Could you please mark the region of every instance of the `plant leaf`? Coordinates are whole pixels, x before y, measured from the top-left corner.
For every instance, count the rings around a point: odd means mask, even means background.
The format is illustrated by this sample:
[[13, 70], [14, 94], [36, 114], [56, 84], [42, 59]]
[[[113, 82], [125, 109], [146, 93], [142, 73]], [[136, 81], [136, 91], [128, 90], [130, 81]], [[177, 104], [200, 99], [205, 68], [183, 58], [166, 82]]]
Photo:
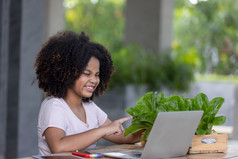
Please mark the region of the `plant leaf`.
[[206, 131], [202, 130], [204, 129], [198, 128], [197, 129], [195, 133], [197, 135], [205, 135], [206, 133]]
[[158, 115], [154, 112], [149, 112], [151, 113], [144, 114], [139, 117], [139, 120], [142, 121], [146, 121], [152, 124], [152, 126], [157, 116]]
[[185, 98], [184, 101], [185, 108], [188, 112], [188, 110], [192, 110], [192, 103], [191, 99]]
[[207, 96], [203, 93], [198, 93], [200, 94], [196, 95], [195, 99], [194, 97], [196, 104], [197, 102], [197, 106], [201, 109], [199, 110], [204, 110], [204, 112], [206, 112], [206, 108], [207, 109], [209, 105], [209, 101]]
[[147, 141], [148, 138], [150, 134], [152, 127], [149, 127], [149, 128], [145, 130], [143, 137], [142, 136], [141, 141]]
[[164, 97], [164, 93], [159, 93], [156, 97], [157, 105], [158, 103], [159, 105], [160, 101], [161, 103]]
[[226, 117], [224, 116], [217, 116], [219, 117], [215, 117], [212, 123], [214, 125], [221, 125], [225, 123], [226, 121]]
[[201, 109], [196, 100], [195, 99], [191, 99], [192, 105], [191, 111], [192, 110], [201, 110]]
[[127, 136], [128, 135], [136, 132], [144, 129], [146, 129], [148, 128], [144, 125], [137, 125], [133, 124], [131, 125], [127, 128], [125, 130], [124, 136]]
[[149, 109], [151, 104], [150, 101], [151, 97], [153, 93], [154, 92], [149, 92], [147, 93], [143, 96], [139, 98], [136, 102], [136, 105], [144, 105], [148, 107]]
[[[129, 108], [125, 111], [134, 117], [133, 118], [131, 126], [126, 130], [126, 134], [129, 134], [138, 131], [142, 129], [149, 135], [149, 133], [153, 125], [158, 112], [173, 111], [184, 111], [203, 110], [204, 113], [197, 128], [196, 133], [198, 135], [211, 134], [213, 125], [221, 125], [225, 123], [227, 117], [223, 116], [215, 117], [218, 111], [224, 102], [224, 99], [221, 97], [217, 97], [213, 99], [209, 102], [208, 97], [203, 93], [197, 94], [195, 98], [188, 99], [183, 96], [173, 95], [169, 97], [164, 97], [163, 93], [158, 94], [155, 92], [149, 92], [137, 100], [135, 108]], [[148, 136], [145, 135], [142, 140], [146, 140]]]
[[134, 108], [130, 107], [125, 110], [128, 114], [129, 114], [134, 117]]
[[135, 109], [139, 110], [137, 111], [141, 113], [138, 114], [141, 114], [139, 115], [149, 113], [152, 111], [145, 105], [137, 105], [133, 108]]
[[168, 101], [169, 103], [170, 109], [173, 111], [182, 111], [187, 110], [185, 108], [183, 99], [179, 96], [175, 95], [174, 95], [170, 97]]
[[224, 98], [220, 97], [215, 97], [217, 98], [213, 98], [209, 103], [209, 108], [208, 109], [210, 110], [208, 110], [212, 116], [213, 114], [214, 118], [215, 116], [221, 107], [224, 102]]

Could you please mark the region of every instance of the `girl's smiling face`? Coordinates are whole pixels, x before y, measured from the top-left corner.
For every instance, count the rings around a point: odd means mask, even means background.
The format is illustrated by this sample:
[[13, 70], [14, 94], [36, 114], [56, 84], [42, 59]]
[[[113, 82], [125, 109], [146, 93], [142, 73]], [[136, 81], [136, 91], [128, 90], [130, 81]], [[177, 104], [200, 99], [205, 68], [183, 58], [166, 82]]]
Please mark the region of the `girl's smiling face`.
[[91, 57], [86, 67], [83, 71], [82, 73], [76, 81], [75, 80], [75, 85], [71, 89], [72, 93], [73, 93], [77, 96], [86, 98], [90, 98], [98, 85], [100, 81], [99, 74], [100, 74], [99, 70], [100, 68], [100, 64], [98, 59], [94, 57]]

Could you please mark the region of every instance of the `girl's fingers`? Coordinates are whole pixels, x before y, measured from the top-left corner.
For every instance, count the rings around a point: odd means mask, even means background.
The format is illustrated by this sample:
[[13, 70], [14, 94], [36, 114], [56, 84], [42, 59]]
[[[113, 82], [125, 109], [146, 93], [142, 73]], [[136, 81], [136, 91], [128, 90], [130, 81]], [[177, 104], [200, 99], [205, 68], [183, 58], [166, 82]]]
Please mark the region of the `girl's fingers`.
[[132, 117], [126, 117], [116, 120], [119, 121], [121, 124], [127, 121], [132, 119]]
[[123, 126], [121, 125], [122, 134], [124, 131], [125, 131]]
[[120, 124], [120, 126], [119, 126], [117, 131], [113, 133], [115, 134], [113, 135], [119, 135], [123, 134], [125, 130], [124, 131], [124, 127]]

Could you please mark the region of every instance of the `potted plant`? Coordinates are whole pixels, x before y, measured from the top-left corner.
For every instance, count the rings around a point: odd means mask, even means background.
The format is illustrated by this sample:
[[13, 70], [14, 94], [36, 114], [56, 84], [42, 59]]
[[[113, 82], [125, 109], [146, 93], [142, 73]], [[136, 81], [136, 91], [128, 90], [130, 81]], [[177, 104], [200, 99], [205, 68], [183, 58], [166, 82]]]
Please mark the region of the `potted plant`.
[[[137, 100], [135, 107], [130, 107], [125, 111], [133, 117], [131, 124], [125, 131], [125, 136], [132, 133], [142, 130], [144, 130], [144, 133], [141, 139], [142, 143], [147, 140], [156, 117], [159, 112], [172, 111], [182, 111], [203, 110], [204, 113], [199, 124], [197, 129], [195, 133], [195, 139], [197, 135], [210, 135], [216, 132], [212, 129], [213, 125], [223, 125], [226, 121], [226, 116], [215, 116], [224, 102], [224, 98], [220, 97], [216, 97], [209, 101], [208, 97], [204, 93], [200, 93], [195, 96], [195, 98], [184, 98], [184, 96], [173, 95], [166, 98], [162, 92], [158, 94], [155, 92], [148, 92]], [[192, 146], [191, 144], [191, 148], [193, 148]], [[205, 136], [202, 137], [205, 138]]]

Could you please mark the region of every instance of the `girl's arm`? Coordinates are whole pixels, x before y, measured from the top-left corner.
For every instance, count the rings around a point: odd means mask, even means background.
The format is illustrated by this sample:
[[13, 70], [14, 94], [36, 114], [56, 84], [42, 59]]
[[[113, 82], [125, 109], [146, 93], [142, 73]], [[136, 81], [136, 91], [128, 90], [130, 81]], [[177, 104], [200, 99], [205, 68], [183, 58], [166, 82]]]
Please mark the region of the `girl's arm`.
[[[109, 141], [117, 144], [136, 143], [140, 141], [141, 137], [141, 135], [142, 131], [137, 132], [133, 134], [130, 134], [126, 136], [124, 136], [124, 129], [122, 126], [123, 133], [119, 134], [120, 135], [115, 134], [107, 135], [103, 137], [105, 139]], [[113, 122], [109, 119], [105, 120], [107, 121], [100, 127], [106, 126], [111, 124]]]
[[101, 138], [105, 136], [111, 136], [112, 134], [116, 134], [112, 136], [120, 135], [124, 133], [124, 130], [121, 124], [122, 123], [126, 121], [132, 119], [129, 117], [125, 118], [122, 118], [113, 122], [111, 122], [102, 126], [98, 128], [92, 129], [88, 131], [74, 135], [66, 136], [64, 131], [61, 129], [53, 127], [50, 127], [46, 129], [43, 135], [45, 135], [46, 141], [51, 151], [51, 153], [57, 153], [70, 151], [81, 150], [86, 148]]

